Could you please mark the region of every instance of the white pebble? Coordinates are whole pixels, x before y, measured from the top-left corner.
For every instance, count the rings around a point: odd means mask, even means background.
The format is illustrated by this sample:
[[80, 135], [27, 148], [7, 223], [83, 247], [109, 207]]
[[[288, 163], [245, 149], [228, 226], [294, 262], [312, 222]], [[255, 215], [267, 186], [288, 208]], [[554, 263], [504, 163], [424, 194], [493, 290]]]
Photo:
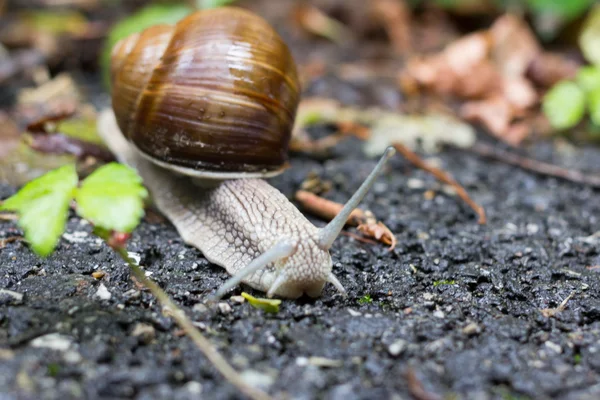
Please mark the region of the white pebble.
[[100, 284], [96, 293], [94, 295], [102, 300], [110, 300], [110, 299], [112, 296], [104, 284]]
[[32, 347], [41, 348], [46, 348], [59, 351], [65, 351], [69, 349], [72, 343], [70, 338], [66, 336], [56, 333], [51, 333], [36, 338], [30, 342]]

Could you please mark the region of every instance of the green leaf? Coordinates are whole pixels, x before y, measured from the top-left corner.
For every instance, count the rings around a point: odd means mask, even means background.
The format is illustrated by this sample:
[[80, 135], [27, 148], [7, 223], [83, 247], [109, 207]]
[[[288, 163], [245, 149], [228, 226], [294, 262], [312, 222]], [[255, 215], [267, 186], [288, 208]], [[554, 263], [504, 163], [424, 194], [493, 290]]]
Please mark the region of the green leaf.
[[579, 69], [577, 75], [576, 80], [578, 85], [587, 93], [589, 93], [600, 90], [600, 67], [592, 66], [584, 66]]
[[589, 14], [585, 22], [579, 38], [579, 45], [583, 54], [588, 61], [600, 67], [600, 5], [596, 5]]
[[18, 224], [24, 230], [26, 239], [30, 244], [35, 253], [41, 256], [47, 256], [54, 250], [64, 230], [68, 214], [68, 208], [78, 181], [75, 165], [67, 165], [50, 172], [28, 183], [17, 193], [8, 199], [0, 206], [0, 210], [9, 210], [16, 211], [19, 216]]
[[159, 24], [174, 24], [195, 10], [191, 7], [180, 4], [151, 4], [141, 9], [141, 10], [116, 24], [112, 28], [105, 43], [101, 61], [101, 65], [106, 86], [110, 86], [110, 62], [112, 49], [118, 41], [134, 33], [139, 32], [151, 26]]
[[600, 87], [588, 94], [588, 107], [590, 115], [590, 119], [595, 125], [600, 127]]
[[219, 7], [228, 5], [235, 2], [237, 0], [196, 0], [196, 6], [200, 9], [207, 9]]
[[527, 4], [532, 11], [537, 14], [548, 14], [563, 18], [564, 19], [571, 19], [581, 15], [593, 4], [595, 0], [527, 0]]
[[124, 165], [116, 163], [110, 163], [98, 169], [83, 181], [76, 195], [77, 211], [79, 215], [96, 225], [107, 230], [112, 230], [120, 232], [131, 232], [138, 224], [144, 213], [144, 199], [148, 197], [148, 192], [142, 185], [142, 179], [134, 170]]
[[367, 294], [362, 297], [358, 299], [358, 303], [362, 305], [372, 303], [373, 301], [372, 297], [368, 294]]
[[247, 301], [248, 299], [249, 304], [255, 308], [260, 309], [268, 313], [277, 313], [279, 310], [279, 305], [281, 304], [281, 300], [277, 299], [256, 298], [245, 292], [242, 292], [241, 294]]
[[549, 120], [552, 126], [557, 129], [567, 129], [577, 125], [584, 116], [586, 107], [585, 94], [581, 88], [574, 82], [570, 81], [562, 81], [557, 84], [544, 96], [542, 105], [544, 113]]

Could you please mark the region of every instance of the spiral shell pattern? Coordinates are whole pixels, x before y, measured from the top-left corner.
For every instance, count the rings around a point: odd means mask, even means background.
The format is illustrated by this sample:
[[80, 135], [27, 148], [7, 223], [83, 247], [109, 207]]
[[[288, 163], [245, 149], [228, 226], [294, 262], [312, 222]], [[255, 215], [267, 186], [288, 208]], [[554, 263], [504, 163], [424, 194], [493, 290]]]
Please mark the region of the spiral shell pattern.
[[113, 107], [120, 128], [126, 137], [144, 154], [162, 164], [177, 166], [191, 171], [216, 171], [226, 173], [272, 171], [279, 170], [286, 164], [288, 146], [299, 99], [300, 88], [294, 61], [288, 48], [276, 31], [265, 20], [250, 12], [233, 6], [195, 12], [173, 25], [157, 25], [123, 39], [112, 50], [111, 70]]

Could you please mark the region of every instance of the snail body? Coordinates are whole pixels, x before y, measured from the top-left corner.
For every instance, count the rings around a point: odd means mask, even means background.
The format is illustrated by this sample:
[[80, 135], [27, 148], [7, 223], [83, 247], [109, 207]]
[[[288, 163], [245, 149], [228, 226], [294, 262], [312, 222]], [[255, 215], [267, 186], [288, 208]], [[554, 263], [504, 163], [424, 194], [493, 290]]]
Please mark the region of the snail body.
[[[208, 260], [223, 267], [232, 277], [215, 293], [218, 298], [240, 281], [271, 296], [297, 298], [304, 294], [317, 298], [328, 281], [344, 294], [344, 288], [333, 274], [329, 249], [351, 213], [371, 187], [393, 150], [388, 149], [376, 167], [334, 220], [323, 228], [317, 228], [278, 190], [262, 179], [282, 172], [287, 165], [287, 149], [299, 97], [296, 70], [289, 51], [277, 33], [261, 18], [237, 8], [226, 7], [193, 13], [173, 27], [158, 26], [123, 40], [114, 47], [111, 72], [113, 81], [113, 110], [102, 111], [98, 124], [98, 131], [118, 160], [135, 168], [149, 190], [156, 206], [174, 225], [185, 242], [199, 249]], [[220, 61], [204, 63], [202, 57]], [[174, 80], [170, 80], [169, 71], [174, 71]], [[178, 33], [179, 28], [193, 33]], [[229, 116], [220, 120], [215, 115]]]

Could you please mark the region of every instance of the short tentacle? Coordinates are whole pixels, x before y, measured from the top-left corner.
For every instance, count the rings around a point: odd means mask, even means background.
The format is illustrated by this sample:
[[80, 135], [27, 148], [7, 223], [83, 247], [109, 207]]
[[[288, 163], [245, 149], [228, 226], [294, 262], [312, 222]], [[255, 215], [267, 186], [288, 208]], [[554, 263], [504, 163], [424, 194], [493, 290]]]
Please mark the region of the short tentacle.
[[293, 255], [297, 248], [297, 244], [288, 239], [284, 239], [256, 258], [246, 266], [241, 269], [223, 284], [209, 300], [211, 302], [218, 301], [226, 292], [240, 283], [243, 279], [259, 270], [276, 261]]
[[277, 290], [282, 285], [287, 281], [287, 277], [284, 272], [280, 272], [275, 280], [269, 289], [267, 293], [267, 298], [272, 298]]
[[341, 294], [345, 297], [347, 296], [347, 293], [344, 287], [333, 273], [329, 273], [328, 276], [328, 282], [332, 283]]

